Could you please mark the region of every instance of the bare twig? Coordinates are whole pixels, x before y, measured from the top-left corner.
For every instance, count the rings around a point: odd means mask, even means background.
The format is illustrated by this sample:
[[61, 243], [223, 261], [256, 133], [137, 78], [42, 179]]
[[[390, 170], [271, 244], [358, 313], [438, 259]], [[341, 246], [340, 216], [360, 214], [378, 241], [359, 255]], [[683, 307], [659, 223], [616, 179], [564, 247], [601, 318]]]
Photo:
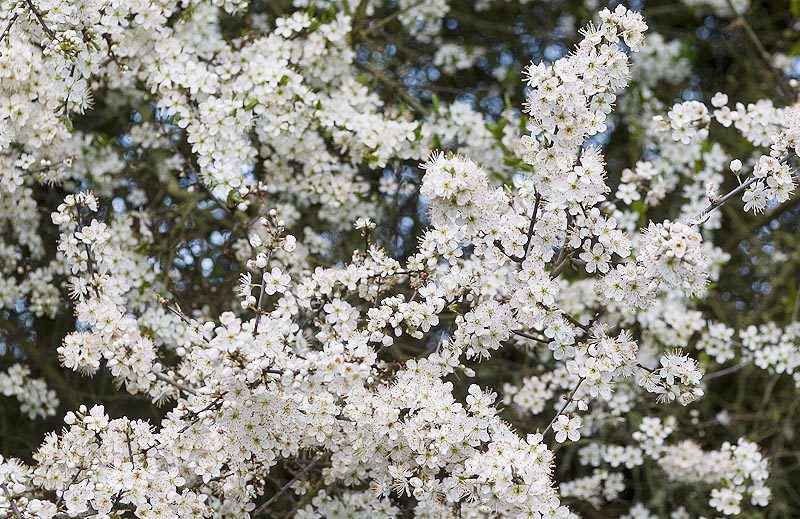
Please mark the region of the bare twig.
[[8, 23], [2, 34], [0, 36], [0, 43], [2, 42], [4, 38], [8, 35], [14, 23], [18, 18], [19, 14], [18, 12], [15, 12], [11, 18], [10, 18]]
[[527, 233], [527, 237], [523, 259], [526, 258], [530, 249], [531, 241], [534, 232], [534, 228], [536, 223], [539, 206], [541, 199], [541, 195], [536, 191], [534, 206], [529, 228]]
[[728, 7], [734, 13], [737, 18], [737, 22], [744, 28], [745, 32], [753, 43], [758, 53], [772, 75], [776, 78], [776, 82], [781, 94], [790, 99], [792, 98], [791, 93], [787, 90], [781, 73], [777, 70], [773, 64], [773, 56], [768, 52], [743, 13], [739, 13], [731, 0], [727, 0]]
[[559, 276], [564, 269], [569, 265], [572, 258], [577, 252], [578, 249], [574, 249], [568, 253], [566, 253], [566, 244], [562, 248], [558, 258], [556, 266], [551, 270], [550, 275], [551, 279], [554, 279]]
[[23, 519], [23, 515], [19, 509], [14, 498], [8, 489], [6, 483], [0, 483], [0, 487], [5, 493], [10, 504], [13, 516], [18, 519]]
[[[761, 179], [758, 177], [753, 176], [719, 199], [713, 201], [702, 211], [689, 222], [693, 225], [698, 225], [703, 222], [706, 216], [732, 198], [736, 196]], [[780, 164], [785, 164], [795, 156], [795, 152], [790, 152], [780, 160]]]
[[44, 20], [41, 14], [37, 8], [31, 0], [25, 0], [25, 3], [36, 18], [38, 22], [42, 28], [47, 34], [51, 39], [56, 39], [56, 35], [48, 26]]
[[745, 361], [737, 364], [733, 366], [726, 368], [707, 374], [703, 376], [703, 380], [708, 380], [716, 378], [733, 373], [745, 367], [750, 364], [750, 361]]
[[[195, 327], [197, 323], [194, 323], [178, 308], [173, 307], [167, 299], [160, 295], [161, 294], [156, 293], [156, 296], [160, 304], [166, 309], [181, 319], [185, 323], [191, 327]], [[200, 332], [201, 336], [206, 343], [208, 343], [211, 341], [203, 334], [205, 333]]]
[[543, 344], [549, 344], [553, 339], [547, 339], [538, 337], [518, 330], [513, 330], [510, 332], [515, 335], [539, 342]]
[[573, 390], [567, 398], [565, 403], [557, 414], [553, 418], [542, 433], [542, 436], [546, 435], [549, 430], [551, 429], [554, 423], [560, 415], [562, 415], [566, 409], [573, 400], [574, 397], [582, 383], [585, 379], [585, 377], [581, 377]]
[[196, 390], [190, 387], [176, 381], [172, 379], [161, 373], [155, 373], [156, 379], [160, 380], [179, 389], [180, 390], [192, 395], [196, 396], [198, 394]]
[[[590, 326], [582, 323], [567, 313], [561, 310], [561, 315], [570, 323], [588, 333], [590, 330]], [[544, 309], [550, 312], [557, 311], [550, 306], [539, 303]]]
[[798, 313], [800, 312], [800, 286], [798, 286], [797, 293], [796, 295], [792, 313], [791, 320], [792, 322], [796, 321], [798, 317]]
[[270, 498], [256, 509], [253, 513], [254, 516], [257, 516], [267, 509], [270, 505], [282, 495], [296, 482], [306, 473], [319, 463], [321, 458], [316, 458], [302, 469], [288, 482]]
[[252, 334], [254, 338], [257, 336], [259, 324], [260, 322], [263, 310], [262, 309], [263, 300], [265, 295], [265, 279], [273, 250], [271, 246], [267, 252], [266, 264], [262, 271], [260, 292], [258, 300], [256, 312], [257, 312]]

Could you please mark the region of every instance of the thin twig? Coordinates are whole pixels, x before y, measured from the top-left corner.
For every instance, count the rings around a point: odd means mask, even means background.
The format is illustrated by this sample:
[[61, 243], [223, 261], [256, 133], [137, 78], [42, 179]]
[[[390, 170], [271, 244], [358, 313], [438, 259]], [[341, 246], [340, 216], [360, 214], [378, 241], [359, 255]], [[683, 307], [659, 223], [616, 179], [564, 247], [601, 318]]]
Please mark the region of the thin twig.
[[[585, 331], [586, 332], [590, 332], [590, 326], [582, 323], [567, 313], [562, 310], [561, 314], [567, 321]], [[555, 312], [556, 310], [549, 306], [539, 303], [544, 309], [550, 312]]]
[[517, 330], [510, 331], [515, 335], [539, 342], [543, 344], [549, 344], [553, 339], [546, 339], [542, 338]]
[[531, 241], [534, 232], [534, 228], [537, 220], [537, 217], [541, 196], [538, 192], [536, 192], [534, 206], [529, 228], [527, 234], [527, 239], [524, 252], [523, 259], [526, 258], [530, 249]]
[[758, 53], [769, 70], [772, 75], [776, 78], [778, 88], [785, 97], [791, 99], [792, 95], [786, 89], [783, 76], [774, 66], [773, 56], [768, 52], [748, 21], [743, 14], [738, 12], [732, 0], [727, 0], [728, 7], [734, 14], [737, 18], [737, 22], [741, 24], [748, 36], [755, 46]]
[[578, 249], [574, 249], [568, 253], [565, 253], [566, 249], [566, 243], [560, 253], [559, 258], [555, 267], [551, 270], [550, 275], [551, 279], [554, 279], [559, 276], [564, 269], [569, 265], [572, 258], [576, 253]]
[[299, 472], [276, 493], [269, 499], [257, 508], [253, 514], [255, 517], [261, 513], [289, 489], [289, 487], [299, 480], [303, 475], [319, 463], [321, 458], [316, 458]]
[[797, 292], [794, 304], [791, 318], [791, 322], [797, 321], [798, 315], [800, 311], [800, 286], [798, 286]]
[[56, 39], [55, 33], [48, 27], [41, 14], [31, 0], [25, 0], [25, 2], [28, 7], [37, 19], [38, 23], [51, 39]]
[[6, 483], [0, 483], [0, 486], [6, 495], [10, 503], [12, 514], [18, 519], [23, 519], [23, 516], [17, 505], [15, 500], [10, 492], [7, 487]]
[[12, 26], [17, 19], [19, 15], [20, 14], [16, 11], [10, 19], [0, 38], [0, 43], [2, 42], [4, 38], [8, 35], [12, 27]]
[[215, 397], [213, 401], [199, 411], [195, 412], [187, 409], [187, 416], [192, 416], [194, 417], [191, 422], [187, 424], [182, 428], [178, 432], [178, 436], [184, 433], [201, 419], [201, 414], [207, 411], [217, 408], [221, 407], [222, 403], [222, 398], [224, 397], [224, 393], [216, 397]]
[[263, 300], [265, 295], [265, 279], [271, 258], [273, 248], [270, 247], [267, 254], [266, 264], [262, 271], [260, 292], [257, 304], [257, 313], [253, 328], [252, 336], [255, 338], [257, 336], [259, 324], [260, 322], [263, 310], [262, 309]]
[[[65, 490], [72, 486], [78, 479], [83, 469], [80, 466], [77, 471], [71, 479], [69, 483], [64, 487]], [[65, 496], [63, 491], [55, 503], [56, 508], [60, 507], [63, 502]]]
[[563, 414], [566, 409], [573, 400], [574, 397], [582, 383], [585, 379], [585, 377], [581, 377], [573, 390], [560, 410], [553, 418], [542, 433], [542, 436], [546, 435], [547, 433], [552, 427], [557, 418]]
[[[91, 249], [88, 243], [82, 240], [87, 256], [87, 268], [95, 296], [100, 297], [99, 287], [94, 283], [96, 282], [95, 277], [94, 261]], [[80, 227], [79, 231], [82, 231], [86, 226], [84, 222], [79, 208], [77, 208], [77, 216]]]
[[375, 78], [382, 83], [392, 88], [402, 99], [407, 104], [422, 116], [428, 116], [428, 110], [418, 101], [411, 96], [405, 89], [403, 84], [388, 77], [381, 71], [369, 65], [361, 63], [356, 63], [357, 66], [370, 73]]
[[704, 375], [702, 380], [708, 380], [720, 377], [728, 374], [733, 373], [745, 367], [750, 364], [750, 361], [743, 361], [736, 365]]
[[[197, 326], [197, 324], [192, 322], [180, 309], [181, 308], [176, 308], [171, 305], [169, 300], [160, 295], [161, 294], [156, 293], [156, 296], [160, 304], [166, 309], [178, 317], [186, 324], [193, 328]], [[200, 333], [201, 336], [206, 343], [208, 343], [211, 341], [203, 334], [205, 333]]]
[[129, 422], [128, 426], [125, 432], [126, 440], [129, 456], [132, 468], [135, 469], [134, 455], [132, 449], [131, 439], [130, 435], [131, 427]]
[[360, 36], [366, 41], [369, 41], [367, 37], [370, 33], [374, 32], [403, 14], [425, 3], [424, 0], [420, 0], [394, 12], [382, 19], [377, 21], [359, 32]]
[[196, 390], [190, 387], [171, 379], [165, 375], [161, 373], [155, 373], [156, 379], [160, 380], [181, 390], [185, 392], [194, 396], [197, 396], [198, 394]]
[[[693, 225], [698, 225], [703, 222], [706, 216], [714, 210], [719, 207], [732, 198], [736, 196], [758, 181], [763, 179], [753, 176], [719, 199], [713, 201], [702, 211], [689, 222]], [[795, 152], [791, 151], [780, 160], [780, 164], [785, 164], [795, 156]]]

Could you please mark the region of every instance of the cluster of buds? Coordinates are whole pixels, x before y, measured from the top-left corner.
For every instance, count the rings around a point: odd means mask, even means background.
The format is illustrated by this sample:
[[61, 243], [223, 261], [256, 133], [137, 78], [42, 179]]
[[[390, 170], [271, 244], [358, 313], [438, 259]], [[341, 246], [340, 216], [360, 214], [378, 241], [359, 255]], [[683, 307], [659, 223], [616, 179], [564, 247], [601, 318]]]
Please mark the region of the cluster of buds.
[[[285, 223], [282, 219], [278, 219], [276, 209], [271, 209], [268, 216], [260, 219], [260, 224], [266, 232], [266, 237], [254, 231], [249, 238], [250, 245], [258, 251], [255, 257], [247, 260], [247, 268], [254, 270], [262, 270], [262, 280], [260, 284], [252, 282], [252, 277], [250, 273], [243, 273], [240, 278], [239, 293], [242, 298], [241, 304], [243, 308], [260, 308], [264, 295], [271, 295], [285, 292], [291, 280], [290, 276], [277, 267], [268, 272], [267, 268], [274, 252], [278, 247], [287, 253], [295, 252], [297, 244], [296, 239], [293, 235], [284, 235]], [[252, 290], [257, 287], [261, 288], [258, 300], [253, 296]]]

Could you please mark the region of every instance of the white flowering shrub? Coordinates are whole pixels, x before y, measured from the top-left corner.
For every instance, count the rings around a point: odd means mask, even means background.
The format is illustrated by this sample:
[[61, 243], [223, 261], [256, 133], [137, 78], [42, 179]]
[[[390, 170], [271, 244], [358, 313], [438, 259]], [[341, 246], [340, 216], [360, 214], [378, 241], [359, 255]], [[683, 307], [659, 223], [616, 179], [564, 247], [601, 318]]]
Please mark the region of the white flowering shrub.
[[779, 1], [753, 7], [749, 1], [617, 2], [294, 0], [0, 0], [0, 511], [6, 518], [692, 518], [798, 516], [797, 403], [800, 402], [796, 166], [800, 148], [796, 27], [760, 25], [777, 7], [785, 24], [792, 12]]

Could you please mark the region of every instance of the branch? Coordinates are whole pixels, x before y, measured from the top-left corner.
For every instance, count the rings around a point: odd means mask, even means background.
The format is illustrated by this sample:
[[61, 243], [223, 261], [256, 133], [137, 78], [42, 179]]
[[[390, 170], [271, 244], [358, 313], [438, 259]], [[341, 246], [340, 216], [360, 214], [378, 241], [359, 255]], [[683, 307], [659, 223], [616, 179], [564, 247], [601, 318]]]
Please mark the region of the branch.
[[539, 342], [543, 344], [549, 344], [553, 339], [546, 339], [542, 338], [517, 330], [510, 331], [515, 335]]
[[546, 311], [553, 312], [560, 311], [562, 316], [570, 323], [588, 333], [590, 330], [590, 325], [583, 324], [567, 313], [562, 310], [553, 308], [547, 305], [539, 303]]
[[6, 27], [3, 32], [0, 36], [0, 43], [2, 42], [4, 38], [8, 35], [12, 27], [12, 26], [17, 19], [20, 13], [16, 12], [13, 15], [10, 19]]
[[299, 478], [318, 464], [321, 458], [316, 458], [299, 472], [275, 494], [256, 509], [253, 513], [254, 516], [257, 516], [267, 509], [268, 506], [270, 505], [288, 490], [290, 486], [299, 480]]
[[566, 267], [570, 264], [569, 260], [571, 260], [577, 252], [578, 249], [572, 249], [569, 253], [565, 253], [566, 249], [566, 243], [561, 251], [557, 260], [558, 262], [556, 266], [551, 270], [550, 275], [551, 279], [554, 279], [560, 275]]
[[156, 379], [160, 380], [181, 390], [185, 392], [194, 396], [198, 396], [198, 392], [194, 389], [190, 387], [171, 379], [165, 375], [161, 373], [154, 373]]
[[733, 373], [749, 365], [751, 363], [748, 361], [744, 361], [732, 366], [707, 374], [703, 376], [703, 381], [708, 380], [720, 377], [728, 374]]
[[[160, 295], [161, 294], [156, 293], [156, 296], [160, 304], [166, 309], [181, 319], [185, 323], [191, 327], [197, 327], [196, 323], [194, 323], [181, 311], [179, 307], [177, 308], [172, 307], [169, 300]], [[205, 335], [204, 333], [200, 333], [201, 336], [206, 343], [209, 343], [210, 341]]]
[[56, 36], [54, 32], [50, 29], [44, 20], [41, 14], [31, 0], [25, 0], [25, 2], [28, 7], [37, 19], [38, 22], [42, 28], [47, 34], [50, 38], [55, 40]]
[[792, 99], [792, 94], [786, 90], [783, 75], [773, 66], [773, 56], [768, 52], [748, 21], [744, 15], [738, 12], [732, 0], [727, 0], [727, 4], [730, 10], [734, 13], [737, 18], [737, 22], [741, 24], [744, 28], [746, 33], [753, 43], [758, 53], [772, 75], [776, 78], [778, 88], [782, 94], [788, 99]]
[[253, 328], [252, 336], [255, 338], [257, 335], [259, 325], [263, 310], [262, 309], [262, 305], [265, 294], [265, 279], [270, 262], [273, 249], [271, 244], [267, 253], [266, 264], [262, 271], [260, 292], [257, 304], [257, 313]]
[[530, 225], [527, 234], [527, 239], [525, 247], [525, 251], [523, 256], [523, 260], [526, 258], [530, 249], [531, 239], [534, 232], [534, 228], [536, 223], [539, 206], [541, 200], [541, 196], [537, 191], [535, 194], [535, 201], [533, 210], [533, 214], [531, 218]]
[[585, 379], [585, 377], [581, 377], [573, 390], [560, 410], [553, 418], [542, 433], [542, 436], [546, 435], [546, 434], [552, 427], [557, 418], [563, 414], [566, 409], [573, 400], [574, 397], [582, 383]]
[[357, 66], [368, 72], [381, 82], [390, 87], [411, 107], [422, 116], [428, 116], [428, 110], [418, 101], [412, 97], [409, 93], [405, 91], [404, 86], [399, 82], [389, 78], [386, 76], [379, 70], [366, 64], [357, 63]]
[[23, 519], [23, 515], [19, 509], [14, 498], [8, 489], [6, 483], [0, 483], [0, 486], [6, 495], [8, 500], [9, 500], [13, 516], [18, 519]]
[[[732, 198], [736, 196], [761, 179], [757, 177], [752, 177], [722, 197], [712, 202], [702, 211], [690, 221], [691, 225], [698, 225], [703, 222], [704, 218], [714, 210], [719, 207]], [[791, 151], [780, 160], [780, 164], [785, 164], [795, 156], [795, 152]]]

